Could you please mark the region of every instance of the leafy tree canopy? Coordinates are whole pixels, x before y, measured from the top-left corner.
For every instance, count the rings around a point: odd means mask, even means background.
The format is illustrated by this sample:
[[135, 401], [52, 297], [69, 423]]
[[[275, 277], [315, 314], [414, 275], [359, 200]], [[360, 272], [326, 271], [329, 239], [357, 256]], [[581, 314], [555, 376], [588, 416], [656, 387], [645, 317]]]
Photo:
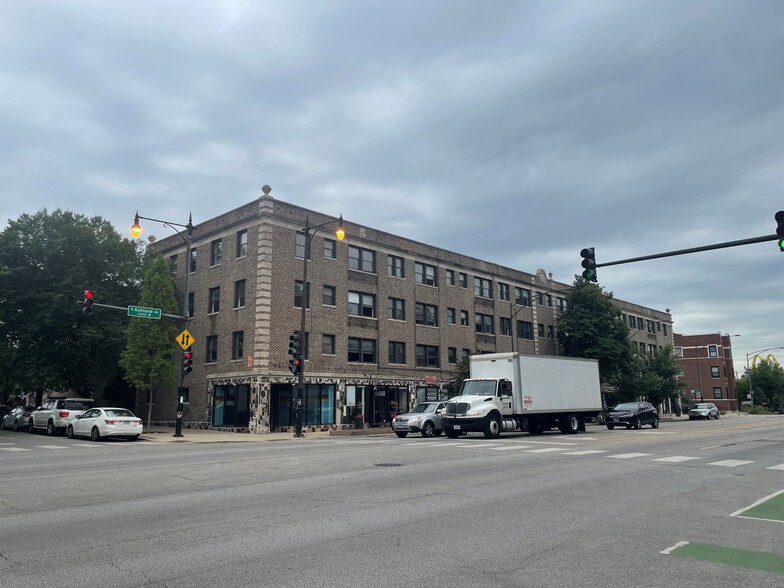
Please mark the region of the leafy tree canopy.
[[577, 276], [566, 298], [566, 308], [559, 318], [558, 327], [565, 354], [569, 356], [598, 359], [600, 376], [603, 383], [612, 384], [618, 379], [630, 357], [629, 332], [618, 308], [613, 302], [612, 292], [605, 292], [602, 287], [587, 281]]
[[[131, 319], [126, 330], [127, 343], [120, 362], [126, 373], [125, 378], [128, 383], [142, 389], [149, 387], [165, 387], [174, 385], [179, 367], [175, 358], [179, 358], [179, 349], [176, 344], [176, 338], [179, 328], [173, 319], [163, 317], [159, 320], [140, 318]], [[170, 268], [163, 256], [157, 256], [151, 262], [145, 274], [139, 302], [140, 306], [155, 308], [160, 308], [164, 314], [180, 314], [176, 298], [176, 291]]]
[[745, 400], [750, 388], [754, 405], [765, 404], [770, 408], [777, 408], [780, 404], [784, 404], [784, 368], [769, 360], [758, 361], [755, 366], [748, 369], [747, 373], [740, 379], [736, 380], [736, 393], [739, 399]]
[[89, 397], [118, 373], [117, 361], [124, 342], [123, 324], [126, 318], [120, 312], [96, 307], [92, 315], [83, 317], [79, 304], [83, 291], [89, 289], [95, 291], [97, 304], [126, 305], [137, 296], [141, 264], [140, 254], [135, 243], [121, 237], [109, 222], [99, 217], [89, 218], [71, 211], [58, 209], [50, 213], [45, 209], [33, 214], [24, 214], [9, 223], [0, 235], [0, 363], [3, 387], [0, 393], [6, 397], [22, 393], [53, 391], [73, 391]]

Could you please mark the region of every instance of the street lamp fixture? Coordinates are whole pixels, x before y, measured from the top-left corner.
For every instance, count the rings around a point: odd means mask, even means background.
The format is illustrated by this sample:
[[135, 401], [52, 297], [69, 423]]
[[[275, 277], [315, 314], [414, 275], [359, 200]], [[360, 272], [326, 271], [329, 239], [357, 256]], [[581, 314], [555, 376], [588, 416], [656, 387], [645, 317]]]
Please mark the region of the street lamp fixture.
[[[194, 228], [192, 217], [190, 213], [187, 225], [148, 217], [140, 216], [137, 210], [134, 219], [134, 223], [130, 230], [132, 236], [137, 239], [143, 231], [139, 220], [146, 220], [159, 223], [175, 231], [186, 244], [186, 250], [184, 267], [185, 273], [185, 283], [182, 309], [183, 313], [182, 317], [186, 329], [189, 319], [188, 303], [190, 292], [190, 263], [192, 244], [192, 236]], [[178, 399], [174, 437], [182, 437], [182, 424], [183, 386], [184, 370], [180, 369], [178, 383]], [[182, 366], [185, 351], [182, 351], [179, 365]], [[175, 227], [185, 228], [185, 234], [180, 230]], [[152, 403], [152, 398], [150, 398], [150, 408]]]
[[295, 437], [302, 437], [302, 423], [301, 406], [304, 393], [304, 351], [310, 343], [309, 338], [305, 340], [306, 313], [308, 294], [308, 257], [310, 249], [310, 244], [318, 229], [337, 222], [338, 226], [335, 231], [336, 238], [341, 242], [345, 237], [344, 223], [342, 213], [337, 221], [332, 220], [316, 225], [311, 225], [306, 214], [305, 224], [303, 228], [304, 240], [303, 271], [300, 328], [300, 338], [302, 342], [297, 384], [297, 393], [294, 410], [295, 422]]

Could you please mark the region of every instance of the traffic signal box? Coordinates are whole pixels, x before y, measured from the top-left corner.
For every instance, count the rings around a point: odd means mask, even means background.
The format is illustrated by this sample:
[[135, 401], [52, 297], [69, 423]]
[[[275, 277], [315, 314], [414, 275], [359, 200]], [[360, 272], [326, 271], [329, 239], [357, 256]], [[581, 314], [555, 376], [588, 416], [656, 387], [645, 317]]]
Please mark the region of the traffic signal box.
[[775, 219], [777, 223], [776, 233], [778, 237], [778, 244], [780, 251], [784, 252], [784, 210], [778, 211], [775, 215]]
[[94, 292], [90, 290], [85, 290], [83, 293], [83, 314], [88, 315], [92, 313], [93, 309], [92, 307], [94, 302]]
[[181, 372], [183, 376], [189, 374], [192, 370], [193, 358], [193, 354], [192, 349], [193, 348], [189, 347], [182, 352], [181, 368]]
[[298, 331], [296, 331], [290, 336], [288, 353], [291, 357], [289, 363], [290, 370], [292, 374], [297, 375], [300, 373], [302, 360], [301, 356], [300, 335]]
[[597, 273], [596, 269], [597, 267], [594, 248], [591, 247], [582, 249], [580, 253], [582, 260], [581, 265], [584, 269], [582, 276], [586, 281], [597, 282]]

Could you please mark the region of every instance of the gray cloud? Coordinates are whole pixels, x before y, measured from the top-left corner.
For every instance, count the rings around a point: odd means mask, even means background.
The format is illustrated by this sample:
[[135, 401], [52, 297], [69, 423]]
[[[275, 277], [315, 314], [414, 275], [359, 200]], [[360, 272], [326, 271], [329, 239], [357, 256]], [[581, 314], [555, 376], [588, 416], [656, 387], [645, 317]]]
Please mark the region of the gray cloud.
[[[690, 3], [670, 2], [573, 2], [479, 3], [471, 1], [335, 2], [108, 3], [11, 0], [0, 5], [0, 219], [57, 206], [106, 217], [125, 233], [134, 212], [177, 221], [192, 210], [197, 223], [257, 197], [266, 182], [277, 197], [421, 241], [527, 271], [542, 267], [567, 283], [579, 269], [579, 249], [594, 245], [600, 262], [774, 233], [773, 213], [783, 208], [784, 79], [781, 75], [784, 5], [776, 1]], [[732, 332], [739, 366], [750, 351], [783, 344], [778, 299], [784, 260], [772, 242], [750, 246], [599, 269], [600, 281], [620, 298], [673, 312], [678, 333]]]

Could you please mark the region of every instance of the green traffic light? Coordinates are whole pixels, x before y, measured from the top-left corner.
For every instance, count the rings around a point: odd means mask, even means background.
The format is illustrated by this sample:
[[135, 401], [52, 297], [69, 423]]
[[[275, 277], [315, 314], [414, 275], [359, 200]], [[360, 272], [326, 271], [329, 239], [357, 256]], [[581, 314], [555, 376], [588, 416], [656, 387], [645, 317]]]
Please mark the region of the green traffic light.
[[780, 249], [780, 251], [784, 252], [784, 238], [782, 238], [778, 240], [778, 245]]
[[583, 279], [587, 280], [588, 281], [596, 282], [597, 281], [595, 273], [591, 270], [586, 269], [582, 274]]

